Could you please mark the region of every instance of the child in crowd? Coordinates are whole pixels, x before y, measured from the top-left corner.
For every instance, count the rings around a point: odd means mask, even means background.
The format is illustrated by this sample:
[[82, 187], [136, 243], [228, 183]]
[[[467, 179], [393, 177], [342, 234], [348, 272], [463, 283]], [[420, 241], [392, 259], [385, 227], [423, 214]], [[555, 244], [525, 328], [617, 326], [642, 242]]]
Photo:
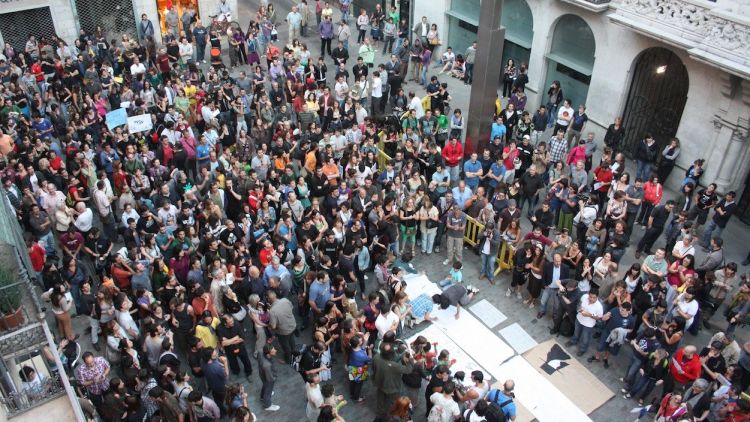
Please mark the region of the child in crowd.
[[460, 284], [462, 281], [462, 263], [457, 261], [453, 263], [453, 266], [449, 272], [449, 277], [437, 283], [440, 288], [445, 289], [455, 284]]

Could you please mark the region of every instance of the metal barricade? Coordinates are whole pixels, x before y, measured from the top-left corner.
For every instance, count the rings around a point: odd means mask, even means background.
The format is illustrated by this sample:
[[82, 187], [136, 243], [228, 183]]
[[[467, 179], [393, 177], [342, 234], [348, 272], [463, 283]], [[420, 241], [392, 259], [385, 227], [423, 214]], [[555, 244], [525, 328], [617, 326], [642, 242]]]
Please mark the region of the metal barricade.
[[467, 224], [464, 233], [464, 242], [467, 243], [473, 247], [477, 246], [479, 243], [479, 238], [480, 234], [484, 229], [484, 225], [475, 219], [467, 215], [466, 216]]
[[514, 251], [509, 244], [505, 241], [503, 241], [499, 250], [498, 254], [496, 258], [496, 267], [494, 275], [496, 276], [500, 273], [505, 270], [512, 270], [513, 266], [514, 255]]

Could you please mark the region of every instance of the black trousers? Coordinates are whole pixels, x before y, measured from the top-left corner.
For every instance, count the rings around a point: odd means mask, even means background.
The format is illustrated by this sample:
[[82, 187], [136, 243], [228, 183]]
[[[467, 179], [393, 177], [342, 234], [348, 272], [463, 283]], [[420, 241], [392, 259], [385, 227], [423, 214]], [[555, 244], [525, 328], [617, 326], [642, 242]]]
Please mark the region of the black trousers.
[[637, 247], [637, 251], [642, 252], [651, 253], [651, 249], [653, 245], [663, 231], [663, 227], [650, 227], [646, 232], [639, 242]]
[[284, 359], [287, 363], [291, 363], [292, 353], [296, 347], [293, 334], [283, 335], [276, 333], [276, 337], [281, 349]]
[[330, 57], [331, 55], [331, 39], [329, 38], [321, 38], [321, 56], [325, 56], [326, 52]]
[[228, 352], [226, 356], [230, 367], [230, 369], [233, 374], [238, 374], [240, 370], [239, 361], [241, 361], [243, 365], [245, 370], [245, 374], [248, 376], [252, 374], [252, 366], [246, 349], [243, 343], [239, 348], [237, 353]]

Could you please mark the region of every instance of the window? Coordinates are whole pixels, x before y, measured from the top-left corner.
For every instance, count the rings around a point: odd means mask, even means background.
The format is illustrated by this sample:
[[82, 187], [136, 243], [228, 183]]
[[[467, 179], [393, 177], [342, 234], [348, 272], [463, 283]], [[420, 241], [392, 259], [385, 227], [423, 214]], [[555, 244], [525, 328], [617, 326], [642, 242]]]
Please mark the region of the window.
[[573, 105], [586, 103], [590, 81], [595, 59], [595, 43], [594, 36], [589, 26], [582, 18], [572, 15], [564, 15], [557, 23], [555, 27], [550, 51], [547, 55], [548, 62], [546, 82], [544, 89], [545, 94], [553, 81], [559, 81], [565, 98], [571, 99]]

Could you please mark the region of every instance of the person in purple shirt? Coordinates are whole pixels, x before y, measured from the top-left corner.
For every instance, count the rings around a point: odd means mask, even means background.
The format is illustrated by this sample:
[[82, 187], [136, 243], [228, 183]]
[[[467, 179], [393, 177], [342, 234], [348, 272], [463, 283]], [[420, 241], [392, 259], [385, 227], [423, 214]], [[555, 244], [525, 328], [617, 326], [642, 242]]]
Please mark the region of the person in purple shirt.
[[319, 26], [319, 30], [321, 41], [321, 52], [320, 56], [324, 57], [326, 52], [330, 57], [331, 53], [331, 41], [334, 35], [334, 27], [330, 17], [327, 17], [323, 20], [322, 20]]

